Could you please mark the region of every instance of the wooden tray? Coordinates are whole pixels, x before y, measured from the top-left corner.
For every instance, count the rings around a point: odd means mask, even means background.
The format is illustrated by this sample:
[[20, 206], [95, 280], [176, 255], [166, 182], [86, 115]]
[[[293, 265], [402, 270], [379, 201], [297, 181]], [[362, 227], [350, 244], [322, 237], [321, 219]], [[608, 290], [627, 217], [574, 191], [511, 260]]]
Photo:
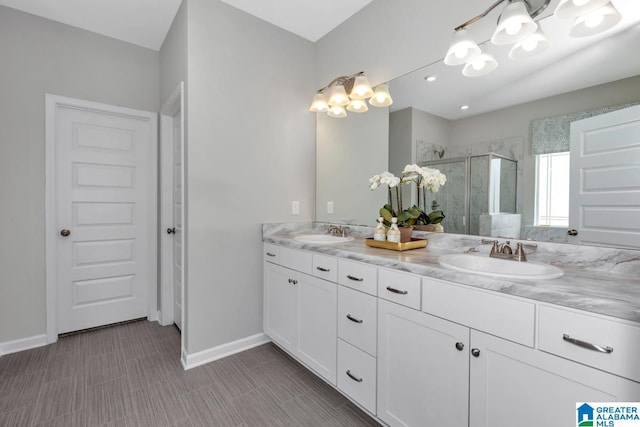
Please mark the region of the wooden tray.
[[365, 244], [370, 247], [374, 247], [398, 251], [402, 251], [415, 249], [422, 248], [426, 247], [428, 243], [428, 239], [420, 239], [412, 238], [410, 242], [399, 243], [383, 241], [377, 241], [372, 238], [365, 239]]

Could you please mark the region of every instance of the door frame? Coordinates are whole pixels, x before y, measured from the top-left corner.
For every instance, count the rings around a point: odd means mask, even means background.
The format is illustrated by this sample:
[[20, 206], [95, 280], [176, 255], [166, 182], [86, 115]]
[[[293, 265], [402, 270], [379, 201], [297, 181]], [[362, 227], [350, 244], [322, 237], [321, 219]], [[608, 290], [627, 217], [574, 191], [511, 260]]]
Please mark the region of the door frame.
[[[185, 330], [185, 266], [186, 262], [185, 251], [186, 222], [185, 209], [185, 144], [184, 82], [180, 82], [162, 106], [160, 113], [160, 216], [161, 231], [160, 244], [160, 315], [159, 323], [164, 326], [174, 323], [174, 307], [173, 274], [173, 239], [164, 232], [169, 223], [173, 223], [173, 146], [174, 142], [173, 125], [174, 118], [179, 111], [179, 119], [181, 123], [180, 137], [181, 141], [182, 168], [180, 181], [182, 185], [181, 202], [181, 214], [183, 231], [182, 259], [183, 265], [181, 283], [182, 281], [182, 293], [181, 297], [182, 305], [181, 322], [183, 334]], [[166, 198], [165, 195], [172, 195]]]
[[147, 214], [148, 248], [147, 260], [148, 290], [148, 302], [147, 319], [156, 321], [158, 317], [157, 300], [157, 255], [158, 251], [157, 236], [157, 190], [158, 186], [157, 171], [158, 148], [157, 139], [157, 113], [133, 109], [45, 93], [45, 256], [46, 330], [46, 344], [57, 342], [58, 336], [57, 284], [58, 270], [56, 250], [58, 233], [57, 210], [57, 184], [56, 179], [57, 173], [57, 143], [56, 136], [57, 108], [63, 106], [88, 111], [94, 111], [122, 116], [126, 116], [150, 122], [150, 144], [148, 152], [148, 210]]

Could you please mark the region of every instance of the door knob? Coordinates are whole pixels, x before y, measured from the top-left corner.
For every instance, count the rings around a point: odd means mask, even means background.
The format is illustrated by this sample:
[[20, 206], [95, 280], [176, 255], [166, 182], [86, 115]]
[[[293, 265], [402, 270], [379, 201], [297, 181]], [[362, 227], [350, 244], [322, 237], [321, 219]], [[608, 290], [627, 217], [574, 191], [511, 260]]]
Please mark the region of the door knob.
[[578, 231], [574, 229], [571, 229], [567, 231], [567, 234], [570, 236], [576, 236], [578, 235]]
[[60, 235], [63, 237], [68, 237], [71, 233], [71, 231], [67, 229], [63, 229], [60, 231]]
[[168, 233], [166, 234], [175, 234], [176, 232], [176, 231], [175, 227], [171, 227], [173, 228], [167, 228], [166, 232]]

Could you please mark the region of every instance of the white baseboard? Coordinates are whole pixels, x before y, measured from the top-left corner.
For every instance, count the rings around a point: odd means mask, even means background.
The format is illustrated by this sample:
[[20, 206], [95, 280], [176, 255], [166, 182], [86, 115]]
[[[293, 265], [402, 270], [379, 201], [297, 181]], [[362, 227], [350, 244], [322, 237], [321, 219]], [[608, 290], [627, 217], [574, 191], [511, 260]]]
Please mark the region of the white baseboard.
[[0, 343], [0, 356], [21, 351], [43, 346], [47, 345], [46, 334], [39, 335], [6, 342]]
[[260, 333], [255, 335], [251, 336], [192, 354], [188, 354], [183, 347], [181, 359], [184, 369], [186, 370], [238, 353], [269, 342], [272, 340], [263, 333]]
[[155, 321], [159, 323], [160, 323], [160, 312], [158, 311], [151, 311], [148, 317], [149, 322], [150, 321]]

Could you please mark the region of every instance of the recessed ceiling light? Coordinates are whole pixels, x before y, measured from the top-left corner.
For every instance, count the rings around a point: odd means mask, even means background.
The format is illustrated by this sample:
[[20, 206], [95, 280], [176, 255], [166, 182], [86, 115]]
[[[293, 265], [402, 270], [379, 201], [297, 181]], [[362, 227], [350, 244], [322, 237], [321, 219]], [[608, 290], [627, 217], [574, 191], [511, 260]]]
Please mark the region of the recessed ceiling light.
[[428, 82], [432, 82], [436, 80], [437, 78], [437, 76], [433, 75], [428, 75], [430, 76], [425, 76], [424, 80], [425, 79]]
[[469, 106], [467, 105], [464, 105], [460, 106], [460, 108], [461, 110], [465, 110], [469, 109]]

